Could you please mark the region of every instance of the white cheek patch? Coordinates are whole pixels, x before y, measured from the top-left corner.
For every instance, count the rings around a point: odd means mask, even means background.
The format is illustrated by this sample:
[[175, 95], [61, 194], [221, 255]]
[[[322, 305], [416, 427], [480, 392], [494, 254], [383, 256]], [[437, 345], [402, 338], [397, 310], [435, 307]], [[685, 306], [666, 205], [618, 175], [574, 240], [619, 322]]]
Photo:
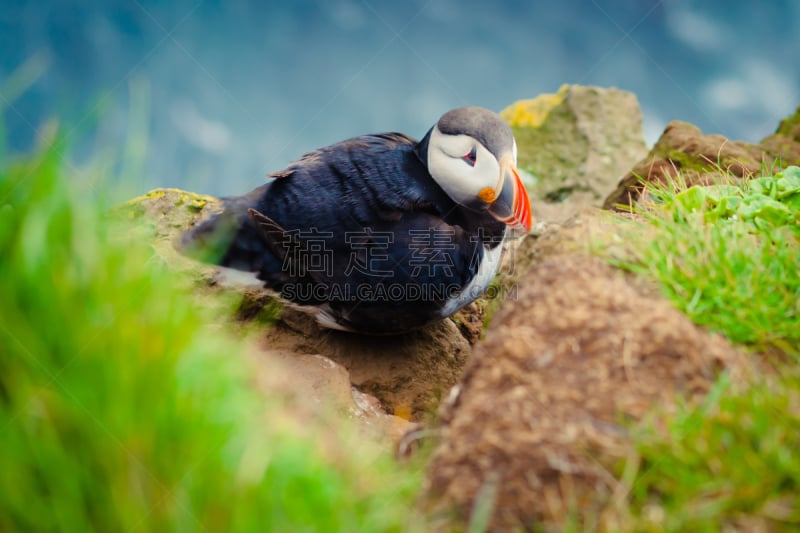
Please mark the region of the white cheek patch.
[[476, 143], [476, 142], [471, 136], [461, 134], [459, 135], [443, 134], [435, 125], [431, 134], [429, 141], [429, 147], [435, 147], [451, 157], [456, 158], [467, 154]]
[[500, 193], [497, 189], [500, 185], [500, 169], [499, 164], [494, 156], [485, 148], [480, 143], [477, 147], [477, 152], [475, 168], [475, 174], [479, 185], [473, 196], [477, 196], [481, 189], [488, 187], [493, 188], [498, 195]]
[[[428, 171], [434, 179], [455, 202], [464, 205], [474, 204], [479, 192], [486, 187], [496, 187], [499, 174], [499, 165], [493, 155], [472, 137], [465, 135], [447, 135], [440, 132], [435, 126], [429, 139], [428, 152]], [[476, 162], [474, 166], [469, 165], [463, 158], [474, 146], [476, 150]]]

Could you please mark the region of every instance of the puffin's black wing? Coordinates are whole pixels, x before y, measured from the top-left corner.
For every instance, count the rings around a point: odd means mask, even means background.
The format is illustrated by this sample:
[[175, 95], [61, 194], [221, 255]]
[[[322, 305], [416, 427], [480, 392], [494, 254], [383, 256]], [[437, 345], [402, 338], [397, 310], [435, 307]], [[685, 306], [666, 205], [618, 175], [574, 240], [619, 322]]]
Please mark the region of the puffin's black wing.
[[[390, 132], [360, 136], [309, 152], [283, 170], [269, 176], [276, 178], [270, 184], [269, 190], [254, 207], [288, 228], [292, 228], [291, 219], [299, 215], [316, 227], [342, 227], [341, 223], [365, 226], [377, 219], [396, 219], [409, 211], [424, 211], [439, 215], [452, 209], [453, 203], [433, 180], [414, 152], [418, 141], [401, 133]], [[304, 213], [296, 213], [297, 208], [303, 209]]]
[[[271, 182], [242, 197], [225, 199], [226, 219], [235, 221], [238, 228], [219, 264], [257, 273], [266, 284], [297, 303], [325, 304], [356, 329], [398, 331], [433, 320], [438, 308], [430, 300], [442, 301], [473, 278], [484, 252], [482, 230], [501, 235], [505, 227], [493, 219], [483, 220], [477, 213], [467, 212], [455, 204], [435, 182], [415, 151], [418, 142], [397, 132], [356, 137], [306, 154], [285, 169], [271, 175]], [[422, 286], [435, 296], [417, 295], [412, 302], [402, 294], [385, 292], [392, 286], [404, 288]], [[385, 323], [383, 317], [392, 317], [393, 323]]]
[[323, 283], [324, 279], [314, 275], [316, 270], [303, 268], [304, 264], [309, 264], [313, 258], [308, 256], [312, 254], [299, 237], [298, 232], [290, 232], [262, 213], [250, 208], [248, 212], [249, 219], [255, 226], [263, 242], [267, 248], [282, 264], [281, 272], [287, 276], [283, 282], [293, 281], [303, 283]]

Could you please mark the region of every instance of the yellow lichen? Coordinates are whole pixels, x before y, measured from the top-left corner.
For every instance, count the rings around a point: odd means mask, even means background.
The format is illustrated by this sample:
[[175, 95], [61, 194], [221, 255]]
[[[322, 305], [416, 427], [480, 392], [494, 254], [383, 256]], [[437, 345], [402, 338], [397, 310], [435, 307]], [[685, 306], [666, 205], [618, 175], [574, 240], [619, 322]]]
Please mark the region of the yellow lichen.
[[509, 123], [512, 127], [529, 127], [538, 128], [543, 124], [548, 115], [551, 110], [562, 103], [570, 86], [564, 83], [559, 89], [557, 93], [548, 93], [542, 94], [532, 99], [518, 101], [512, 104], [500, 112], [500, 116]]
[[123, 205], [130, 206], [137, 205], [142, 203], [148, 200], [152, 200], [160, 198], [166, 195], [166, 189], [154, 189], [144, 194], [131, 199], [125, 202]]
[[202, 210], [208, 202], [208, 197], [207, 197], [193, 193], [182, 193], [180, 204], [185, 204], [187, 208], [191, 210], [198, 211]]
[[187, 204], [190, 209], [200, 210], [210, 203], [219, 203], [219, 200], [211, 196], [194, 193], [175, 188], [158, 188], [125, 202], [125, 205], [134, 205], [164, 198], [168, 195], [178, 195], [174, 205], [182, 205]]

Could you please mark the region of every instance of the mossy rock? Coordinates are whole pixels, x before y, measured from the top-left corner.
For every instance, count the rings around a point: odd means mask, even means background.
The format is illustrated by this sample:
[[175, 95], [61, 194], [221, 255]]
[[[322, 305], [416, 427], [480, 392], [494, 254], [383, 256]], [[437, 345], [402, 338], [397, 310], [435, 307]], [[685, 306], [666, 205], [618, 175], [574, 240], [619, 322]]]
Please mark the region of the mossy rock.
[[776, 160], [780, 161], [782, 167], [794, 165], [800, 165], [800, 105], [794, 114], [782, 120], [775, 133], [762, 140], [761, 145], [762, 149]]
[[563, 85], [557, 93], [541, 95], [531, 100], [520, 100], [499, 113], [511, 126], [518, 144], [518, 163], [520, 168], [533, 175], [534, 179], [528, 183], [532, 198], [551, 203], [569, 202], [584, 205], [599, 205], [623, 174], [647, 152], [641, 125], [641, 112], [634, 94], [613, 88], [586, 87], [577, 85]]
[[775, 171], [793, 165], [800, 165], [800, 107], [796, 112], [782, 121], [774, 134], [767, 137], [759, 144], [752, 144], [740, 141], [732, 141], [721, 135], [706, 135], [697, 127], [689, 123], [674, 121], [668, 124], [659, 140], [647, 156], [640, 161], [619, 183], [614, 191], [606, 199], [603, 205], [605, 209], [627, 210], [641, 199], [648, 184], [666, 184], [680, 176], [680, 183], [687, 186], [716, 184], [725, 181], [735, 181]]

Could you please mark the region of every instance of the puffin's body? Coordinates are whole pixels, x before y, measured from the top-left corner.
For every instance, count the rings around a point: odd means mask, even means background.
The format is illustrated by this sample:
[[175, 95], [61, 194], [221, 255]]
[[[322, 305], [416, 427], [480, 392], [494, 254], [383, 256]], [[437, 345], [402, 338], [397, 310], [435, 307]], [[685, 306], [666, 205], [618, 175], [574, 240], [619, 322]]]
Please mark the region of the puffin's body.
[[[297, 304], [317, 306], [319, 323], [324, 327], [371, 334], [389, 334], [409, 331], [450, 315], [482, 294], [498, 269], [502, 244], [508, 225], [530, 227], [529, 203], [523, 187], [510, 162], [481, 189], [482, 197], [464, 201], [463, 184], [458, 175], [443, 184], [431, 174], [431, 166], [441, 168], [441, 158], [430, 153], [448, 126], [445, 115], [420, 143], [400, 133], [365, 135], [310, 152], [281, 171], [271, 174], [269, 182], [244, 196], [224, 199], [225, 212], [189, 231], [184, 242], [223, 250], [219, 264], [255, 273], [266, 285]], [[482, 141], [516, 152], [510, 129], [492, 112], [478, 108], [461, 108], [448, 114], [469, 109], [468, 118], [489, 132]], [[459, 164], [471, 169], [482, 154], [469, 147]], [[487, 202], [487, 189], [494, 185], [498, 202]], [[480, 139], [481, 131], [469, 133]], [[456, 174], [462, 170], [453, 165]]]

